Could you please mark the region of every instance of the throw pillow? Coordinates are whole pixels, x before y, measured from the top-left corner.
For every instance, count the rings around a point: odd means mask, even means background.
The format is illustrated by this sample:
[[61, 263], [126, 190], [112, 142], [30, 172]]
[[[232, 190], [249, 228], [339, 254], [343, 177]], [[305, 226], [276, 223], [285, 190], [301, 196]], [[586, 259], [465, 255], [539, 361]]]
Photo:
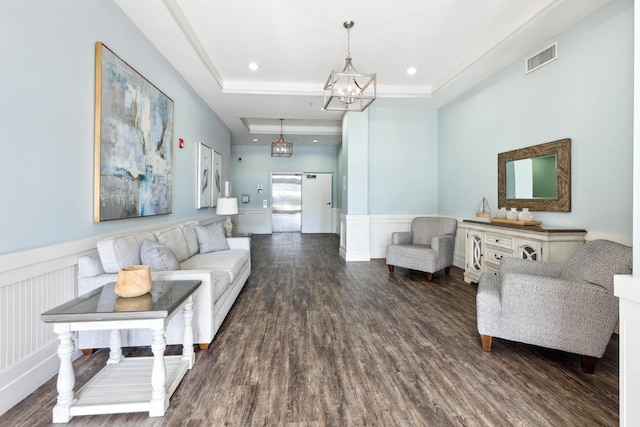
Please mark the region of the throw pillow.
[[177, 258], [173, 251], [168, 247], [164, 246], [159, 243], [146, 239], [142, 241], [140, 252], [140, 257], [142, 264], [149, 266], [151, 271], [161, 271], [180, 270], [181, 268]]
[[217, 224], [211, 224], [204, 226], [196, 226], [195, 229], [199, 247], [200, 253], [205, 253], [225, 250], [229, 250], [229, 246], [222, 226]]

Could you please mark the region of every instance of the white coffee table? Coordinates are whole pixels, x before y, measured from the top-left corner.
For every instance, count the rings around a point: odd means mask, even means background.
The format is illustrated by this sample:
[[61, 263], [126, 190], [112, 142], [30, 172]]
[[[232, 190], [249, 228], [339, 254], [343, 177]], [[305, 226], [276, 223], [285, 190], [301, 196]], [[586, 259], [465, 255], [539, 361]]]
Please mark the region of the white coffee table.
[[[57, 383], [58, 397], [53, 412], [53, 423], [66, 423], [75, 415], [106, 414], [132, 412], [148, 412], [151, 417], [163, 416], [169, 405], [169, 399], [186, 373], [195, 363], [192, 326], [193, 308], [192, 295], [202, 282], [196, 280], [182, 281], [154, 281], [152, 292], [136, 299], [117, 297], [114, 292], [115, 283], [108, 284], [42, 314], [41, 318], [44, 322], [53, 323], [54, 331], [59, 337], [58, 355], [61, 360]], [[83, 330], [111, 330], [110, 356], [106, 366], [83, 387], [74, 394], [75, 378], [71, 357], [76, 347], [72, 338], [75, 332]], [[149, 328], [152, 332], [151, 347], [154, 357], [124, 357], [121, 348], [121, 329], [136, 329]], [[166, 341], [164, 336], [167, 322], [183, 308], [184, 319], [183, 355], [165, 357]]]

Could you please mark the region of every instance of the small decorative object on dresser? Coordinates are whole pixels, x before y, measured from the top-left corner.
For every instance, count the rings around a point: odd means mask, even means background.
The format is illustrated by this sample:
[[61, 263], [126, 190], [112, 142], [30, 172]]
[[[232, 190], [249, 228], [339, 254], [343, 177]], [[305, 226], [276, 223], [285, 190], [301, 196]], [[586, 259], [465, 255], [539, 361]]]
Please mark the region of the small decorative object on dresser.
[[489, 204], [485, 197], [483, 197], [482, 201], [479, 206], [477, 211], [476, 214], [477, 217], [490, 217], [491, 215], [491, 211], [489, 207]]
[[519, 214], [516, 208], [510, 208], [512, 209], [508, 212], [507, 213], [506, 219], [511, 220], [518, 220], [518, 216]]
[[497, 212], [496, 217], [499, 219], [505, 219], [507, 218], [507, 214], [506, 207], [501, 207]]
[[521, 211], [518, 215], [518, 219], [519, 221], [528, 222], [533, 220], [533, 216], [532, 212], [530, 212], [528, 208], [523, 208], [522, 213]]

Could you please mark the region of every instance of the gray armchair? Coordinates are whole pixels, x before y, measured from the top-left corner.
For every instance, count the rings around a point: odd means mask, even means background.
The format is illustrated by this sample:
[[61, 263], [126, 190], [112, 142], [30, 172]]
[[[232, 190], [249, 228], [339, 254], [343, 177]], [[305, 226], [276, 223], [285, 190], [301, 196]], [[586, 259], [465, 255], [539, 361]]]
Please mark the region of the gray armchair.
[[445, 274], [449, 274], [450, 268], [453, 263], [453, 258], [455, 239], [457, 228], [457, 220], [452, 218], [434, 217], [415, 217], [412, 222], [410, 232], [392, 232], [391, 244], [387, 245], [386, 254], [386, 261], [390, 272], [394, 272], [395, 266], [426, 272], [428, 281], [431, 281], [434, 272], [444, 269]]
[[481, 337], [483, 351], [491, 351], [492, 337], [536, 345], [582, 355], [582, 370], [593, 374], [597, 361], [605, 351], [618, 320], [618, 299], [613, 294], [613, 275], [618, 274], [630, 274], [632, 267], [632, 251], [630, 247], [606, 240], [594, 240], [586, 242], [564, 265], [506, 257], [501, 260], [499, 274], [483, 273], [479, 281], [476, 298], [478, 331]]

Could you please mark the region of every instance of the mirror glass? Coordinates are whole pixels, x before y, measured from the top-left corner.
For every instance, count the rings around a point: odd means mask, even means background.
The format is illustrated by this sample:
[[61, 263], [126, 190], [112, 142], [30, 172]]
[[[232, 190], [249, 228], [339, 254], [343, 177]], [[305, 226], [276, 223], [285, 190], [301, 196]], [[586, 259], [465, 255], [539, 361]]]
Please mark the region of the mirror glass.
[[557, 197], [556, 163], [557, 159], [557, 155], [548, 155], [539, 157], [517, 160], [506, 163], [506, 195], [507, 199], [553, 199]]
[[528, 208], [532, 211], [571, 211], [571, 179], [570, 138], [547, 143], [498, 154], [498, 207], [515, 208], [519, 209]]

